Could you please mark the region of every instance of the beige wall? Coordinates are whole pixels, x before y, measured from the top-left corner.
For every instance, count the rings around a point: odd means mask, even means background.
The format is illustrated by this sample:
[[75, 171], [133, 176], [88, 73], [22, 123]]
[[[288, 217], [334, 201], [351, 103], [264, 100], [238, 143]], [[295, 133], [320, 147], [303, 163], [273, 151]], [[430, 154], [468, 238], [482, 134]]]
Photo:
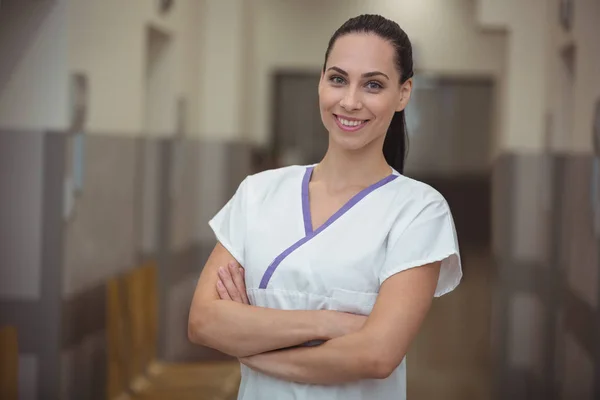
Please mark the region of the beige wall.
[[253, 41], [248, 32], [248, 26], [253, 22], [248, 18], [253, 0], [207, 0], [205, 3], [203, 25], [201, 33], [201, 38], [204, 56], [202, 62], [200, 81], [200, 132], [203, 137], [225, 140], [239, 139], [247, 135], [248, 130], [245, 110], [249, 109], [253, 99], [246, 97], [247, 82], [254, 79], [246, 46]]
[[415, 67], [426, 74], [501, 76], [504, 68], [505, 40], [502, 33], [480, 31], [475, 17], [475, 2], [468, 0], [432, 0], [410, 1], [374, 0], [370, 1], [348, 0], [302, 0], [255, 0], [255, 65], [256, 71], [253, 88], [247, 103], [253, 106], [251, 125], [253, 138], [260, 143], [266, 142], [270, 130], [272, 103], [270, 73], [279, 68], [305, 69], [318, 71], [321, 67], [328, 40], [334, 31], [347, 19], [361, 13], [379, 13], [398, 22], [409, 35], [415, 48]]
[[[31, 27], [35, 13], [28, 12], [28, 20], [4, 17], [0, 32], [9, 29], [22, 35], [25, 49], [17, 52], [5, 34], [0, 36], [0, 55], [16, 62], [0, 65], [0, 126], [16, 128], [65, 128], [68, 123], [68, 73], [83, 72], [88, 75], [91, 96], [87, 130], [96, 133], [138, 135], [149, 121], [146, 100], [146, 30], [149, 25], [171, 38], [171, 75], [152, 90], [165, 95], [151, 109], [168, 110], [154, 122], [156, 135], [172, 130], [175, 124], [175, 101], [180, 95], [188, 98], [187, 131], [204, 137], [223, 140], [250, 138], [259, 143], [265, 143], [270, 132], [272, 113], [271, 73], [280, 68], [319, 70], [330, 34], [347, 18], [365, 12], [380, 13], [399, 22], [409, 34], [414, 44], [416, 68], [423, 74], [492, 76], [497, 79], [496, 143], [499, 150], [538, 151], [544, 147], [548, 113], [552, 114], [552, 146], [559, 150], [589, 151], [593, 102], [600, 94], [600, 54], [596, 40], [600, 23], [600, 6], [596, 0], [577, 1], [574, 33], [565, 35], [558, 26], [556, 13], [558, 0], [531, 0], [527, 2], [484, 0], [374, 0], [370, 1], [352, 0], [179, 0], [169, 15], [159, 16], [151, 0], [104, 0], [57, 0], [29, 7], [37, 10], [38, 29]], [[563, 84], [558, 53], [570, 40], [577, 46], [576, 80], [571, 88]]]
[[248, 137], [259, 143], [266, 142], [270, 130], [272, 106], [270, 72], [279, 67], [319, 69], [326, 45], [332, 32], [347, 18], [363, 12], [381, 13], [400, 22], [414, 41], [417, 66], [424, 73], [458, 75], [488, 75], [500, 77], [502, 73], [505, 41], [502, 34], [477, 32], [474, 3], [469, 0], [430, 0], [418, 2], [405, 1], [400, 4], [386, 0], [368, 2], [355, 0], [332, 0], [325, 2], [315, 0], [293, 1], [258, 0], [194, 1], [190, 0], [178, 2], [173, 14], [166, 18], [158, 17], [147, 0], [136, 0], [123, 4], [114, 0], [101, 5], [91, 0], [70, 1], [70, 28], [73, 38], [70, 48], [70, 66], [72, 71], [85, 71], [89, 75], [92, 97], [88, 128], [92, 131], [137, 134], [144, 126], [144, 59], [143, 25], [149, 22], [172, 33], [175, 38], [184, 37], [187, 43], [178, 43], [183, 74], [176, 86], [175, 92], [198, 93], [197, 103], [189, 105], [197, 112], [191, 112], [189, 130], [208, 138], [230, 140]]
[[159, 15], [155, 6], [158, 2], [146, 0], [129, 0], [124, 2], [119, 0], [69, 0], [68, 6], [69, 52], [69, 72], [84, 72], [88, 77], [91, 97], [87, 128], [90, 132], [135, 135], [140, 133], [145, 124], [145, 100], [146, 28], [151, 26], [171, 39], [171, 67], [174, 72], [167, 81], [161, 83], [161, 89], [166, 99], [164, 103], [172, 105], [172, 116], [160, 122], [165, 127], [175, 127], [175, 103], [177, 96], [186, 96], [189, 102], [188, 117], [186, 122], [189, 132], [198, 132], [198, 111], [199, 31], [201, 23], [201, 1], [176, 1], [173, 9], [165, 16]]
[[562, 152], [569, 152], [571, 145], [571, 138], [568, 131], [572, 125], [568, 119], [572, 118], [571, 112], [573, 103], [573, 91], [567, 71], [561, 57], [560, 48], [564, 46], [567, 40], [567, 36], [557, 22], [559, 18], [558, 6], [560, 0], [549, 0], [549, 11], [548, 16], [549, 20], [548, 29], [549, 40], [547, 41], [546, 56], [547, 71], [546, 82], [548, 98], [547, 103], [548, 132], [549, 136], [547, 145], [555, 151]]
[[[597, 1], [585, 0], [575, 2], [574, 28], [571, 33], [565, 33], [559, 24], [558, 12], [559, 0], [531, 0], [526, 2], [485, 0], [478, 0], [478, 18], [483, 28], [508, 31], [510, 37], [507, 70], [503, 89], [505, 96], [502, 100], [502, 130], [499, 146], [502, 150], [521, 152], [540, 151], [548, 145], [556, 151], [590, 152], [591, 148], [591, 126], [594, 100], [600, 98], [600, 48], [597, 43], [600, 32], [600, 5]], [[563, 64], [562, 53], [571, 43], [576, 49], [575, 77], [571, 84]]]
[[576, 79], [574, 93], [573, 134], [571, 144], [571, 149], [576, 152], [589, 152], [592, 146], [591, 137], [594, 102], [600, 100], [600, 2], [592, 0], [584, 0], [576, 2], [575, 13], [575, 23], [573, 37], [577, 50]]
[[546, 97], [546, 56], [548, 12], [547, 0], [532, 0], [525, 2], [510, 1], [500, 2], [493, 0], [478, 0], [477, 15], [480, 24], [484, 29], [505, 30], [509, 33], [506, 68], [501, 109], [502, 131], [497, 144], [501, 150], [534, 151], [542, 148], [544, 141]]
[[62, 129], [67, 128], [68, 122], [67, 29], [66, 30], [67, 12], [66, 0], [56, 0], [39, 2], [19, 1], [3, 4], [0, 20], [0, 127], [19, 130]]
[[[552, 115], [551, 144], [554, 149], [561, 152], [590, 152], [592, 148], [591, 135], [594, 102], [600, 98], [600, 47], [597, 40], [600, 35], [600, 4], [596, 1], [587, 0], [576, 2], [574, 21], [575, 25], [570, 32], [565, 32], [557, 22], [559, 18], [558, 14], [559, 0], [549, 0], [550, 6], [549, 42], [547, 58], [548, 68], [547, 86], [548, 90], [548, 112]], [[575, 59], [574, 78], [569, 78], [562, 54], [570, 47], [575, 48]]]

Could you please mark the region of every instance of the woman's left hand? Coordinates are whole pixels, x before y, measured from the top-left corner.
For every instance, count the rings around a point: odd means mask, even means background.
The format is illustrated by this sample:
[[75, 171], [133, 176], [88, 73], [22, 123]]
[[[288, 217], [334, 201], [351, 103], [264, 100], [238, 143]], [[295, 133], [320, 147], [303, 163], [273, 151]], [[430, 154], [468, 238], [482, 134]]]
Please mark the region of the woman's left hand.
[[218, 274], [219, 277], [217, 281], [217, 291], [221, 300], [230, 300], [245, 304], [249, 304], [249, 301], [246, 292], [244, 273], [244, 269], [236, 262], [232, 260], [227, 267], [219, 267]]

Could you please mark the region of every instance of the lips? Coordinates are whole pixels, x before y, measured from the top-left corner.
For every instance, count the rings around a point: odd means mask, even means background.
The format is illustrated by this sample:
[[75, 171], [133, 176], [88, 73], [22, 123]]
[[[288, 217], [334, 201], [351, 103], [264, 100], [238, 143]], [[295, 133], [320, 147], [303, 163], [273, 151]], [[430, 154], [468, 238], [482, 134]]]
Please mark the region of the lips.
[[345, 131], [352, 132], [356, 131], [364, 127], [370, 120], [364, 120], [342, 116], [334, 114], [335, 119], [338, 126], [341, 129]]

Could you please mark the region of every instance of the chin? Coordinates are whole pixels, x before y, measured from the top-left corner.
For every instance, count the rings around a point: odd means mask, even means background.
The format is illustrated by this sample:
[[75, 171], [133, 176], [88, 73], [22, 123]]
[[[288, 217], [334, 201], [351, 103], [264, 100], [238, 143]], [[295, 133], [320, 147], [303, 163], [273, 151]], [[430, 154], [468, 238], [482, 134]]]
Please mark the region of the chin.
[[331, 141], [340, 149], [348, 151], [356, 151], [361, 149], [367, 146], [370, 142], [365, 135], [350, 134], [346, 132], [335, 129], [330, 134]]

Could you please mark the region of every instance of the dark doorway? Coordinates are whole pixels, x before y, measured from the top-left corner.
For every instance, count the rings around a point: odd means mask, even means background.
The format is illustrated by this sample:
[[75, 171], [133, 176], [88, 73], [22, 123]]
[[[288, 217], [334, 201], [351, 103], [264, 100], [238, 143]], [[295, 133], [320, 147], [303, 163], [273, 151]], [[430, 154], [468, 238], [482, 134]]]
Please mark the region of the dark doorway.
[[319, 72], [280, 71], [274, 74], [274, 94], [273, 98], [274, 114], [272, 132], [272, 149], [274, 158], [282, 165], [299, 164], [310, 164], [319, 162], [326, 152], [328, 143], [328, 135], [322, 123], [319, 109], [318, 94]]

